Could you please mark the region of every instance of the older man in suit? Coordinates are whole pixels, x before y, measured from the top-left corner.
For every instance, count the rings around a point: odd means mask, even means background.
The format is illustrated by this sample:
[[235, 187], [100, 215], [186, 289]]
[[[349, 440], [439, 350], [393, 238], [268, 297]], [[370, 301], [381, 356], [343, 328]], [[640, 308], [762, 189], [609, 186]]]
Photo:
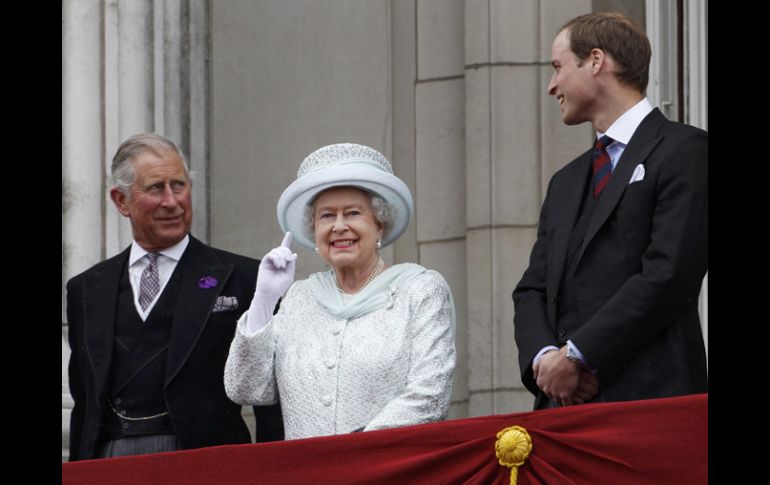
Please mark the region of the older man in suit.
[[563, 121], [569, 125], [591, 122], [598, 138], [593, 147], [553, 175], [543, 204], [537, 236], [528, 267], [513, 293], [515, 334], [523, 383], [536, 395], [535, 409], [588, 402], [631, 400], [707, 392], [706, 357], [697, 308], [700, 285], [708, 266], [708, 137], [705, 131], [667, 120], [645, 97], [651, 51], [647, 36], [626, 17], [610, 12], [580, 16], [566, 23], [552, 44], [553, 75], [547, 90], [559, 103]]
[[[119, 147], [112, 166], [114, 185], [109, 195], [121, 214], [130, 219], [134, 241], [128, 249], [71, 279], [67, 285], [67, 310], [71, 351], [69, 381], [74, 403], [71, 420], [70, 460], [109, 457], [251, 442], [248, 429], [241, 416], [241, 408], [226, 397], [223, 379], [224, 367], [237, 318], [247, 308], [254, 292], [259, 261], [209, 247], [188, 234], [192, 223], [191, 182], [187, 165], [175, 143], [157, 134], [133, 135]], [[284, 437], [279, 406], [255, 407], [258, 441], [271, 441]]]

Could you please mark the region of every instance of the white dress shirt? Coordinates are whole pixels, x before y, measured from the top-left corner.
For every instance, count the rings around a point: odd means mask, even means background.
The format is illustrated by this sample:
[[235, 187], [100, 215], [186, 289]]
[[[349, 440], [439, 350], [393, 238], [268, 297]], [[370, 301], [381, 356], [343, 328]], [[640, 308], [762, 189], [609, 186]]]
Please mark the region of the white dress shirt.
[[645, 97], [622, 115], [609, 127], [606, 133], [597, 132], [597, 139], [606, 134], [615, 141], [607, 145], [607, 151], [611, 159], [611, 166], [613, 171], [632, 136], [645, 117], [654, 109], [646, 97]]
[[139, 300], [139, 295], [141, 276], [145, 268], [149, 265], [149, 260], [144, 256], [149, 253], [144, 249], [134, 240], [132, 243], [129, 258], [129, 279], [133, 291], [135, 307], [143, 322], [152, 310], [155, 304], [162, 293], [172, 274], [178, 262], [185, 250], [189, 242], [189, 235], [186, 235], [180, 242], [170, 247], [158, 252], [159, 256], [157, 260], [159, 275], [160, 290], [156, 296], [147, 307], [146, 310], [142, 310]]

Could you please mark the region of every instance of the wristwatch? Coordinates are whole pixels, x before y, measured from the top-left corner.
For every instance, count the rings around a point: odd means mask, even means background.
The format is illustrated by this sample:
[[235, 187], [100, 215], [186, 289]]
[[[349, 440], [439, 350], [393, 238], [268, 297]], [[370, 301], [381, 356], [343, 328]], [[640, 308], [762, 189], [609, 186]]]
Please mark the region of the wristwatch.
[[571, 346], [567, 345], [567, 349], [565, 357], [569, 360], [575, 363], [578, 368], [583, 369], [585, 366], [585, 364], [580, 358]]

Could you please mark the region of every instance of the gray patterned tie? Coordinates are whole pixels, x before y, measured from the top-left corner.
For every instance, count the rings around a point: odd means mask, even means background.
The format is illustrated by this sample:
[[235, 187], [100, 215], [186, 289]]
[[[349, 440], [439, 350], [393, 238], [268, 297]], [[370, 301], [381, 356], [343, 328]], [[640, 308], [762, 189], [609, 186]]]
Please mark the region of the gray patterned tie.
[[149, 261], [149, 265], [144, 269], [141, 275], [139, 298], [139, 302], [142, 309], [144, 311], [154, 299], [160, 290], [159, 273], [157, 262], [159, 253], [148, 253], [146, 256]]

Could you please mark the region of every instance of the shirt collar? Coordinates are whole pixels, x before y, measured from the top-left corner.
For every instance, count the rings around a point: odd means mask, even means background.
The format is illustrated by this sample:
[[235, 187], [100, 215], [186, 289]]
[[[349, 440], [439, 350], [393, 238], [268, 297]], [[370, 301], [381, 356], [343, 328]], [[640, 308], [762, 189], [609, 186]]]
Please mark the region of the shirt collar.
[[627, 145], [633, 134], [644, 119], [653, 109], [647, 97], [645, 97], [622, 115], [609, 127], [606, 133], [597, 132], [597, 139], [605, 134], [609, 136], [614, 140], [623, 144]]
[[[157, 252], [176, 261], [179, 261], [186, 248], [189, 243], [189, 235], [185, 235], [183, 239], [174, 245]], [[129, 266], [131, 266], [145, 256], [149, 252], [144, 249], [134, 240], [132, 242], [129, 260]]]

